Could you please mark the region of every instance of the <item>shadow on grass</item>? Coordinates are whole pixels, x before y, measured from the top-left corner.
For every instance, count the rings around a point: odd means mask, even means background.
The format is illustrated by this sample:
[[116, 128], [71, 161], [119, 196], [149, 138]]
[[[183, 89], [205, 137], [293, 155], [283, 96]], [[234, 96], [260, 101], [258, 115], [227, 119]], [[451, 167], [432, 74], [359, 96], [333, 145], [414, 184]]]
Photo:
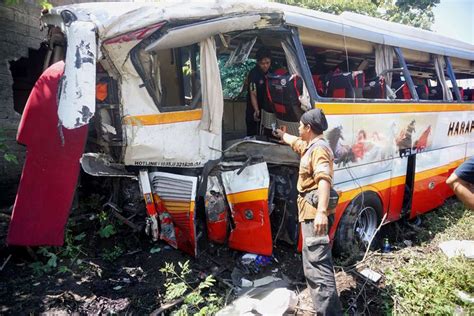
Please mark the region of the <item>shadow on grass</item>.
[[403, 244], [404, 241], [410, 241], [413, 246], [417, 246], [429, 243], [438, 235], [446, 232], [447, 229], [458, 224], [458, 223], [464, 216], [466, 212], [470, 212], [457, 200], [453, 198], [446, 201], [444, 205], [427, 213], [421, 215], [412, 220], [403, 219], [399, 221], [385, 225], [380, 232], [381, 238], [389, 238], [390, 242], [394, 244]]

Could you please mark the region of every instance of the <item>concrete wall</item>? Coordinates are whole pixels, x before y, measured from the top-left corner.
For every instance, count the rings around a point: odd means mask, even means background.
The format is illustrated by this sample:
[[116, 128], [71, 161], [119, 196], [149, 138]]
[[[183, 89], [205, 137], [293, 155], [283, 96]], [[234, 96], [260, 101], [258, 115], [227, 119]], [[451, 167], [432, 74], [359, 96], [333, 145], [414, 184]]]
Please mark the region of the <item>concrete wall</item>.
[[19, 164], [17, 165], [7, 162], [3, 158], [3, 153], [0, 151], [0, 205], [10, 204], [15, 194], [21, 171], [25, 155], [25, 150], [24, 146], [18, 145], [15, 140], [17, 128], [20, 120], [20, 114], [16, 113], [13, 107], [13, 93], [12, 88], [13, 80], [11, 75], [9, 62], [16, 60], [22, 57], [28, 57], [28, 53], [29, 49], [38, 49], [42, 40], [45, 36], [45, 32], [40, 30], [40, 24], [39, 19], [41, 8], [36, 3], [36, 1], [26, 1], [20, 5], [11, 6], [7, 6], [0, 2], [0, 131], [6, 140], [4, 142], [8, 147], [9, 152], [17, 156]]

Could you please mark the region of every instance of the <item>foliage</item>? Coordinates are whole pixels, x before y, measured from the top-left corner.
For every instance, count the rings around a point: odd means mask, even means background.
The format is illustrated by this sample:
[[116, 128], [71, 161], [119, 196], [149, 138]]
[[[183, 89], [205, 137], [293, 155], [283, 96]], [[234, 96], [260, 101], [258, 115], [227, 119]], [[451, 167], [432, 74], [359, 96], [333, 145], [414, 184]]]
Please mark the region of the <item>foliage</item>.
[[[84, 233], [75, 236], [74, 237], [70, 229], [66, 230], [65, 242], [64, 246], [59, 248], [53, 247], [39, 247], [37, 254], [47, 259], [46, 263], [40, 260], [34, 262], [29, 265], [35, 275], [41, 275], [51, 273], [58, 267], [58, 262], [68, 259], [71, 265], [81, 263], [77, 258], [79, 254], [84, 253], [81, 249], [82, 245], [79, 243], [85, 238], [86, 234]], [[58, 273], [63, 273], [71, 271], [67, 266], [59, 266]]]
[[116, 230], [114, 225], [113, 224], [109, 219], [106, 212], [102, 211], [99, 214], [99, 221], [101, 226], [99, 230], [99, 236], [102, 238], [108, 238], [116, 234]]
[[452, 204], [447, 204], [433, 212], [431, 212], [423, 216], [423, 221], [419, 231], [416, 236], [417, 240], [421, 245], [429, 242], [433, 243], [437, 243], [443, 240], [460, 239], [474, 239], [474, 213], [464, 207], [459, 203]]
[[120, 246], [116, 245], [111, 249], [104, 249], [101, 256], [105, 260], [112, 262], [114, 261], [122, 255], [124, 251]]
[[340, 14], [345, 11], [348, 11], [373, 16], [377, 16], [378, 3], [376, 1], [360, 0], [354, 0], [350, 1], [346, 0], [283, 0], [279, 1], [279, 0], [275, 2], [285, 3], [286, 4], [315, 10], [333, 14]]
[[276, 2], [284, 3], [334, 14], [339, 14], [345, 11], [353, 12], [380, 18], [391, 21], [422, 28], [429, 29], [434, 21], [433, 9], [441, 0], [369, 0], [292, 0], [276, 0]]
[[115, 227], [111, 224], [108, 224], [104, 226], [99, 230], [99, 233], [100, 237], [104, 238], [108, 238], [116, 233]]
[[441, 208], [423, 216], [423, 224], [417, 235], [424, 248], [408, 248], [400, 250], [396, 254], [397, 261], [385, 265], [386, 284], [391, 296], [398, 304], [394, 304], [392, 314], [455, 314], [456, 310], [462, 308], [467, 315], [474, 314], [474, 306], [461, 300], [457, 294], [459, 290], [472, 295], [474, 291], [473, 275], [474, 263], [463, 257], [449, 259], [437, 248], [438, 242], [455, 239], [474, 239], [474, 213], [458, 203]]
[[10, 163], [18, 164], [18, 162], [17, 157], [13, 154], [9, 153], [9, 148], [6, 144], [6, 139], [4, 135], [4, 130], [1, 130], [0, 128], [0, 154], [3, 153], [3, 155], [2, 155], [4, 160]]
[[449, 260], [445, 255], [439, 253], [410, 260], [406, 265], [401, 267], [397, 271], [390, 269], [386, 273], [387, 281], [387, 285], [392, 286], [396, 296], [400, 301], [403, 307], [400, 311], [401, 314], [454, 314], [456, 306], [468, 308], [471, 307], [456, 296], [456, 291], [463, 291], [467, 293], [474, 293], [474, 285], [472, 282], [472, 271], [474, 271], [474, 264], [468, 260], [462, 257]]
[[215, 283], [215, 279], [212, 275], [208, 275], [205, 279], [200, 282], [198, 286], [194, 288], [189, 284], [188, 279], [192, 271], [188, 260], [184, 264], [180, 262], [178, 264], [180, 271], [177, 271], [174, 263], [165, 262], [165, 267], [159, 270], [166, 276], [165, 289], [166, 287], [165, 301], [171, 301], [184, 296], [184, 300], [181, 306], [173, 312], [173, 315], [211, 315], [216, 313], [220, 308], [222, 304], [222, 299], [218, 297], [215, 293], [210, 292]]
[[[44, 11], [45, 9], [47, 10], [51, 9], [54, 6], [47, 0], [42, 0], [38, 1], [38, 3], [42, 8]], [[24, 2], [24, 0], [4, 0], [4, 3], [7, 5], [11, 6], [20, 4]]]
[[382, 8], [385, 12], [381, 16], [381, 18], [391, 21], [422, 28], [429, 30], [434, 21], [434, 16], [433, 9], [441, 0], [397, 0], [393, 5], [389, 0]]
[[245, 92], [244, 83], [245, 79], [249, 71], [256, 65], [256, 61], [253, 59], [248, 59], [245, 63], [241, 64], [237, 64], [230, 66], [225, 66], [229, 56], [220, 56], [218, 60], [219, 67], [221, 75], [221, 79], [223, 90], [224, 98], [229, 99], [234, 99], [240, 96], [245, 96], [246, 90]]

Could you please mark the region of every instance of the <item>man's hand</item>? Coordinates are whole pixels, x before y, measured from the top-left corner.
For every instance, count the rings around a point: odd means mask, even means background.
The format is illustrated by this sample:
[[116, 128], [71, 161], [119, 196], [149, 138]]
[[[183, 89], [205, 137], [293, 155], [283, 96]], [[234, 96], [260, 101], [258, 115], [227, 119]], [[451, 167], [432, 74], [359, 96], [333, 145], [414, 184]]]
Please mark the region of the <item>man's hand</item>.
[[272, 134], [276, 137], [280, 139], [282, 139], [284, 134], [286, 133], [282, 130], [277, 128], [277, 129], [274, 130]]
[[327, 234], [328, 234], [328, 218], [326, 214], [322, 212], [316, 212], [316, 215], [314, 221], [314, 230], [315, 236], [323, 236]]
[[255, 110], [253, 116], [253, 117], [255, 121], [259, 121], [260, 119], [260, 112], [259, 110]]

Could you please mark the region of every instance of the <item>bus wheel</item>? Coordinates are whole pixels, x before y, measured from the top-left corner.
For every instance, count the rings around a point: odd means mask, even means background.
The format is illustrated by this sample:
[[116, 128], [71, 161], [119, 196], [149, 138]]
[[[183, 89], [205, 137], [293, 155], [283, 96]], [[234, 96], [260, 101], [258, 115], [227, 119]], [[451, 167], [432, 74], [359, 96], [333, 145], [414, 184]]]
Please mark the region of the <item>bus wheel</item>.
[[[339, 223], [334, 240], [334, 249], [335, 253], [344, 259], [348, 259], [348, 261], [352, 261], [363, 255], [372, 237], [375, 233], [379, 224], [382, 211], [382, 204], [378, 196], [372, 192], [366, 192], [355, 198], [347, 207]], [[375, 245], [379, 242], [374, 238], [371, 245]]]

